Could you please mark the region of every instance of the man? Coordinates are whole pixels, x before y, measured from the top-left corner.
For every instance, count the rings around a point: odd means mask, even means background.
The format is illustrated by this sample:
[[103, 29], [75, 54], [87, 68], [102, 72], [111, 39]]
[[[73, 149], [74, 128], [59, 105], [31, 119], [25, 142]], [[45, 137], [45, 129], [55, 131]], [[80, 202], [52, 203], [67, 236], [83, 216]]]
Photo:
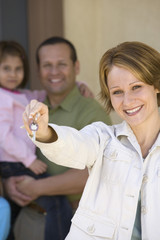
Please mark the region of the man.
[[[89, 124], [96, 121], [101, 121], [110, 124], [110, 120], [104, 110], [97, 101], [91, 98], [86, 98], [82, 96], [78, 90], [76, 83], [76, 77], [79, 72], [80, 66], [75, 49], [72, 43], [65, 39], [60, 37], [52, 37], [41, 43], [37, 50], [36, 55], [39, 76], [41, 83], [47, 94], [46, 100], [43, 102], [49, 106], [49, 121], [61, 125], [69, 126], [80, 129]], [[37, 157], [48, 164], [48, 172], [51, 176], [44, 179], [36, 180], [32, 178], [28, 177], [11, 178], [5, 182], [5, 189], [11, 199], [21, 206], [25, 206], [35, 199], [44, 195], [48, 196], [67, 195], [74, 212], [76, 210], [79, 200], [88, 176], [87, 168], [86, 170], [69, 169], [55, 164], [46, 159], [37, 148]]]

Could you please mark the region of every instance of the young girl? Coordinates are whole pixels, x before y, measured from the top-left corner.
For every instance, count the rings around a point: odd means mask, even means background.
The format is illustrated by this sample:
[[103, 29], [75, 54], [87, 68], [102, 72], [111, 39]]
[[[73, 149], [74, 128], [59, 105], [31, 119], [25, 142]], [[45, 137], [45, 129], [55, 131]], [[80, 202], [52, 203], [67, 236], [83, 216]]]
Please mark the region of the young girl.
[[[35, 152], [35, 148], [30, 140], [28, 141], [26, 133], [20, 129], [22, 122], [20, 117], [23, 112], [26, 105], [31, 99], [38, 99], [42, 102], [45, 96], [45, 91], [36, 91], [22, 90], [23, 87], [25, 87], [28, 79], [28, 62], [27, 57], [24, 50], [18, 43], [14, 42], [8, 42], [2, 41], [0, 44], [0, 126], [0, 136], [1, 134], [0, 143], [0, 158], [2, 170], [2, 177], [10, 177], [15, 171], [15, 174], [22, 174], [22, 169], [18, 168], [23, 166], [30, 169], [36, 174], [42, 173], [46, 170], [46, 166], [41, 161], [36, 158]], [[9, 163], [11, 164], [4, 164]]]
[[78, 131], [72, 128], [59, 126], [52, 124], [48, 125], [48, 110], [45, 105], [34, 100], [29, 105], [26, 109], [24, 115], [24, 120], [25, 126], [29, 134], [31, 134], [28, 124], [30, 123], [30, 118], [39, 113], [40, 115], [37, 121], [39, 127], [37, 133], [36, 144], [47, 158], [61, 165], [82, 169], [87, 166], [90, 174], [78, 208], [72, 220], [72, 226], [66, 240], [79, 240], [83, 239], [88, 240], [100, 240], [104, 239], [121, 240], [140, 239], [156, 240], [160, 240], [160, 228], [159, 224], [160, 212], [160, 117], [158, 107], [160, 104], [160, 53], [146, 44], [138, 42], [125, 42], [113, 48], [108, 50], [103, 56], [100, 63], [100, 75], [101, 91], [102, 97], [106, 104], [106, 110], [114, 109], [124, 121], [121, 124], [109, 126], [101, 122], [94, 123]]
[[[19, 175], [29, 175], [35, 178], [38, 178], [47, 176], [46, 172], [46, 164], [36, 158], [35, 147], [31, 140], [27, 136], [26, 132], [19, 127], [23, 125], [22, 117], [25, 107], [31, 99], [36, 99], [40, 101], [44, 100], [46, 94], [45, 91], [32, 91], [23, 89], [26, 85], [28, 78], [28, 62], [26, 54], [23, 48], [17, 42], [9, 41], [1, 41], [0, 44], [0, 137], [0, 162], [2, 177], [6, 178]], [[37, 210], [47, 214], [46, 219], [46, 226], [48, 226], [47, 218], [48, 219], [52, 218], [48, 212], [51, 207], [55, 209], [54, 213], [63, 218], [62, 222], [65, 226], [62, 232], [62, 237], [63, 239], [69, 229], [72, 212], [71, 208], [66, 198], [63, 196], [53, 197], [47, 196], [36, 199], [38, 205], [32, 204], [32, 208], [39, 208]], [[13, 225], [21, 208], [11, 201], [10, 201], [12, 213], [12, 220], [11, 224]], [[58, 221], [55, 225], [55, 232], [57, 233], [59, 228]], [[48, 229], [45, 233], [45, 239], [50, 239], [46, 237], [50, 234]], [[10, 237], [14, 239], [12, 231]], [[56, 204], [58, 200], [59, 206]], [[62, 217], [64, 213], [65, 217]], [[58, 240], [60, 239], [55, 237]]]

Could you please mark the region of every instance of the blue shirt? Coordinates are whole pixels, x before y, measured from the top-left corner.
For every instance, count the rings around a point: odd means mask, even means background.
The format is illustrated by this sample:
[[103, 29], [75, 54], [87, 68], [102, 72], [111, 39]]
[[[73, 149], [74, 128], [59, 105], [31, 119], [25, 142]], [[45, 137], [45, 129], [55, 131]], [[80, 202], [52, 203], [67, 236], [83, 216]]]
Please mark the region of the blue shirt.
[[5, 199], [2, 197], [0, 197], [0, 240], [6, 240], [10, 229], [10, 208], [9, 204], [6, 199]]
[[132, 236], [131, 240], [141, 240], [141, 199], [139, 195], [139, 199], [137, 209], [135, 221], [133, 230], [132, 235]]

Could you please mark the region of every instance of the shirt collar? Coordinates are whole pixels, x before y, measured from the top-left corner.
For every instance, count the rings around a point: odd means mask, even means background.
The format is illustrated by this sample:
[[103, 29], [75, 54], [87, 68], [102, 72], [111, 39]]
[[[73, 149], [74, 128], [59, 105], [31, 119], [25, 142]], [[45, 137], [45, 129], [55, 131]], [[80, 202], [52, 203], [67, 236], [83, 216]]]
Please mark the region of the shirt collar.
[[[57, 107], [57, 108], [60, 107], [65, 110], [69, 112], [71, 112], [74, 106], [77, 102], [81, 96], [81, 95], [76, 85], [72, 90], [67, 96]], [[47, 97], [44, 102], [46, 104], [50, 107], [48, 108], [52, 108], [50, 103], [48, 97]]]
[[[131, 139], [135, 139], [136, 138], [132, 130], [128, 124], [126, 123], [128, 122], [123, 121], [121, 124], [115, 125], [115, 134], [117, 138], [123, 136], [125, 136]], [[152, 147], [160, 146], [160, 133], [159, 133], [157, 138], [155, 142]]]
[[128, 137], [134, 134], [133, 133], [133, 132], [129, 125], [124, 121], [123, 122], [117, 125], [115, 125], [115, 134], [117, 138], [121, 136], [125, 136]]
[[16, 94], [20, 94], [20, 91], [16, 89], [12, 90], [6, 88], [2, 88], [3, 90], [8, 92]]

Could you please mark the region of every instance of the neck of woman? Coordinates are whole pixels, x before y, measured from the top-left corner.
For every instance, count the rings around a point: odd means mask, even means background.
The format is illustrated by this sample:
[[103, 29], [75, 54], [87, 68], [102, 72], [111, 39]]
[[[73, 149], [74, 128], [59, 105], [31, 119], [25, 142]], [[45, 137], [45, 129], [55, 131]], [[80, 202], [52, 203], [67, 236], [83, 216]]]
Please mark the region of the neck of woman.
[[132, 129], [136, 137], [141, 149], [142, 155], [145, 158], [148, 154], [149, 151], [155, 142], [157, 138], [160, 131], [160, 118], [159, 113], [156, 118], [155, 116], [152, 120], [142, 124], [140, 126], [136, 126], [136, 127]]

